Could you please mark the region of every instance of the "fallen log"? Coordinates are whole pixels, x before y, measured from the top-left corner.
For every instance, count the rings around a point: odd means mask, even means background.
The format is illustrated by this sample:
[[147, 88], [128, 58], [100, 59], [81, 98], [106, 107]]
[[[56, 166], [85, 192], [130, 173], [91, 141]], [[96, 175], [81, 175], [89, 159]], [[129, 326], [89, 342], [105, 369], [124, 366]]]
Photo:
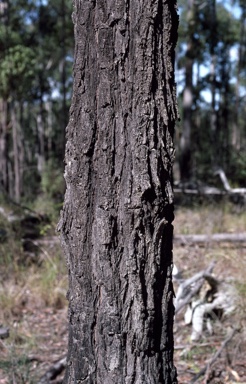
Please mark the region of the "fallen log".
[[214, 175], [218, 175], [223, 185], [223, 189], [197, 183], [191, 186], [188, 184], [176, 184], [174, 188], [174, 193], [175, 195], [179, 194], [207, 196], [219, 196], [242, 197], [245, 203], [246, 192], [246, 188], [232, 188], [229, 183], [224, 171], [221, 169], [217, 169]]
[[188, 188], [174, 188], [174, 194], [176, 195], [180, 194], [191, 195], [199, 195], [204, 196], [202, 195], [221, 196], [226, 196], [228, 193], [226, 191], [218, 189], [219, 188], [212, 187], [206, 186], [208, 187], [203, 187], [198, 189]]
[[215, 242], [220, 243], [218, 242], [242, 243], [246, 242], [246, 232], [241, 232], [243, 233], [227, 233], [205, 234], [199, 234], [181, 235], [179, 234], [174, 236], [174, 242], [184, 245], [191, 243], [206, 243]]
[[51, 380], [53, 380], [65, 369], [66, 365], [66, 357], [64, 357], [62, 358], [51, 366], [41, 378], [38, 382], [37, 384], [50, 384]]
[[219, 175], [220, 178], [224, 188], [229, 194], [242, 194], [242, 195], [246, 194], [246, 188], [231, 188], [231, 187], [223, 169], [220, 169], [220, 168], [216, 170], [215, 175]]

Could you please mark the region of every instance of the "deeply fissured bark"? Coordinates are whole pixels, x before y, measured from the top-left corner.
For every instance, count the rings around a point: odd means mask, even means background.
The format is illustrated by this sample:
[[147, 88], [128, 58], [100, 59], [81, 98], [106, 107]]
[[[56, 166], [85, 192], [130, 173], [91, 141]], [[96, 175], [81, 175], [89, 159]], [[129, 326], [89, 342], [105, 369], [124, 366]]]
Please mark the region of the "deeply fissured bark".
[[173, 291], [171, 278], [172, 248], [173, 195], [172, 191], [173, 133], [177, 112], [174, 82], [174, 49], [177, 37], [177, 19], [175, 1], [138, 1], [114, 0], [82, 1], [76, 0], [74, 4], [75, 44], [74, 82], [73, 97], [67, 134], [65, 179], [67, 184], [64, 206], [59, 225], [69, 273], [69, 342], [68, 363], [64, 383], [128, 384], [177, 383], [175, 369], [173, 365]]

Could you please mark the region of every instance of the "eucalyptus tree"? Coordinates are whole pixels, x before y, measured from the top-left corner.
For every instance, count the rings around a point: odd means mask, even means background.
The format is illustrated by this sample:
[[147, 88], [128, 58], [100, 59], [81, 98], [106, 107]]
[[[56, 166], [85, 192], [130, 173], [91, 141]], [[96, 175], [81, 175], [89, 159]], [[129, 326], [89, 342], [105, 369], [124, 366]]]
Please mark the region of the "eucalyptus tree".
[[75, 0], [73, 17], [75, 32], [75, 51], [73, 96], [67, 133], [65, 178], [67, 186], [63, 210], [58, 227], [67, 259], [69, 278], [69, 342], [66, 373], [64, 383], [147, 383], [177, 383], [176, 372], [173, 362], [173, 329], [172, 240], [173, 201], [172, 184], [172, 165], [174, 157], [173, 136], [177, 112], [174, 76], [174, 50], [177, 38], [178, 19], [174, 0], [142, 0], [133, 2], [103, 0], [99, 1], [83, 1]]
[[[0, 158], [0, 179], [1, 187], [9, 196], [17, 201], [22, 197], [33, 196], [40, 188], [40, 181], [45, 171], [45, 162], [51, 157], [56, 163], [60, 162], [60, 172], [62, 173], [62, 161], [64, 149], [66, 119], [68, 115], [68, 100], [70, 96], [67, 90], [71, 81], [71, 60], [73, 50], [71, 13], [72, 5], [61, 0], [38, 1], [30, 0], [14, 0], [10, 2], [6, 0], [1, 2], [0, 13], [1, 20], [0, 27], [0, 144], [1, 151]], [[61, 4], [65, 5], [61, 12]]]
[[195, 42], [196, 20], [196, 9], [197, 7], [194, 0], [189, 0], [187, 3], [187, 15], [186, 13], [187, 29], [186, 37], [187, 41], [186, 44], [187, 44], [185, 56], [185, 84], [183, 92], [182, 105], [183, 116], [182, 127], [182, 131], [179, 144], [180, 150], [179, 158], [180, 172], [180, 177], [183, 183], [191, 178], [192, 169], [191, 162], [191, 143], [192, 119], [193, 115], [192, 111], [193, 101], [193, 69], [195, 62], [196, 51], [195, 46], [196, 40]]
[[[23, 13], [18, 2], [12, 2], [4, 1], [1, 5], [0, 13], [2, 21], [0, 29], [0, 42], [1, 46], [0, 57], [0, 78], [1, 120], [1, 144], [2, 150], [1, 159], [2, 171], [1, 177], [2, 187], [9, 192], [9, 195], [19, 201], [21, 196], [23, 183], [22, 184], [23, 175], [24, 161], [23, 144], [24, 146], [23, 132], [20, 126], [23, 114], [23, 103], [31, 92], [33, 83], [35, 67], [35, 56], [32, 49], [27, 46], [28, 37], [28, 33], [22, 22], [24, 15], [26, 18], [26, 13]], [[28, 2], [28, 12], [33, 11]]]
[[[245, 102], [246, 94], [245, 90], [246, 84], [245, 78], [246, 80], [246, 5], [244, 0], [237, 0], [233, 1], [238, 5], [241, 11], [240, 20], [238, 48], [238, 58], [236, 70], [236, 85], [235, 90], [236, 98], [234, 106], [233, 127], [233, 131], [232, 142], [233, 148], [235, 148], [237, 152], [242, 153], [246, 146], [246, 142], [245, 121], [246, 113]], [[244, 88], [244, 92], [240, 91]]]
[[[244, 157], [242, 152], [235, 151], [235, 146], [244, 148], [244, 134], [241, 116], [244, 116], [244, 103], [245, 85], [243, 81], [243, 46], [245, 26], [245, 18], [243, 11], [243, 2], [238, 1], [237, 12], [233, 13], [225, 2], [210, 0], [198, 2], [180, 0], [181, 24], [179, 31], [178, 68], [183, 71], [183, 82], [178, 85], [182, 89], [180, 133], [178, 138], [180, 143], [179, 148], [180, 172], [182, 180], [196, 178], [209, 180], [216, 166], [223, 167], [228, 176], [236, 177], [238, 181], [243, 178], [238, 176], [243, 171], [242, 166]], [[238, 17], [238, 12], [241, 7], [241, 13]], [[235, 56], [237, 49], [239, 54]]]

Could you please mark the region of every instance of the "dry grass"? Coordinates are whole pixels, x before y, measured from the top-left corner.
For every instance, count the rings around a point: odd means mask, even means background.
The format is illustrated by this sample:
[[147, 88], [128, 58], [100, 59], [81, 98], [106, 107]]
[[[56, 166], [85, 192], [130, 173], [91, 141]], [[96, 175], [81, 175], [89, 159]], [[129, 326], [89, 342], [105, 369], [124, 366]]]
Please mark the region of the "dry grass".
[[239, 210], [236, 206], [229, 203], [225, 204], [219, 203], [220, 204], [207, 205], [203, 205], [191, 208], [187, 207], [178, 207], [176, 210], [174, 225], [176, 234], [201, 234], [224, 233], [222, 232], [233, 233], [242, 232], [246, 231], [246, 215], [243, 209]]
[[40, 255], [39, 262], [37, 263], [26, 266], [16, 264], [14, 268], [10, 265], [11, 273], [8, 277], [6, 275], [0, 287], [0, 308], [4, 308], [0, 315], [0, 323], [3, 323], [7, 321], [17, 314], [22, 308], [31, 306], [40, 307], [51, 307], [59, 309], [64, 307], [67, 303], [66, 297], [67, 285], [67, 275], [64, 261], [60, 250], [56, 249], [54, 254], [51, 253], [47, 259], [48, 252], [46, 251], [44, 255], [44, 260], [41, 260], [42, 254]]
[[65, 352], [66, 346], [66, 322], [67, 302], [66, 298], [67, 284], [67, 277], [65, 261], [60, 248], [57, 244], [40, 248], [38, 256], [35, 258], [23, 252], [21, 242], [15, 239], [10, 230], [7, 242], [0, 244], [0, 275], [1, 279], [0, 290], [0, 324], [10, 328], [10, 337], [5, 340], [0, 340], [0, 384], [36, 384], [42, 373], [51, 362]]
[[[23, 253], [21, 242], [15, 239], [15, 235], [11, 231], [7, 242], [0, 244], [0, 323], [10, 328], [10, 338], [0, 342], [0, 384], [35, 384], [51, 363], [66, 353], [67, 341], [66, 322], [67, 302], [65, 296], [67, 288], [67, 273], [64, 259], [59, 245], [42, 246], [36, 259], [31, 258]], [[246, 317], [246, 285], [245, 281], [246, 259], [246, 248], [235, 247], [227, 244], [221, 245], [208, 244], [204, 247], [188, 245], [184, 246], [174, 246], [174, 261], [187, 277], [206, 267], [213, 260], [217, 261], [214, 272], [218, 278], [233, 278], [240, 297], [237, 312], [230, 321], [244, 325]], [[237, 211], [235, 206], [218, 204], [213, 206], [206, 205], [193, 208], [177, 207], [174, 225], [176, 234], [183, 234], [227, 232], [241, 232], [246, 230], [246, 213]], [[199, 370], [200, 366], [213, 352], [220, 343], [214, 339], [210, 339], [209, 346], [203, 345], [192, 346], [190, 342], [190, 329], [181, 325], [180, 332], [175, 333], [176, 345], [186, 343], [187, 349], [182, 351], [183, 355], [176, 351], [176, 358], [181, 384], [186, 384], [186, 378], [181, 369], [186, 370], [187, 366], [194, 372]]]
[[[205, 366], [206, 362], [210, 359], [214, 351], [218, 349], [223, 341], [228, 330], [236, 326], [241, 328], [241, 332], [234, 339], [211, 370], [211, 374], [220, 374], [219, 379], [214, 378], [208, 383], [219, 383], [246, 382], [246, 376], [245, 364], [246, 346], [246, 297], [246, 285], [245, 281], [246, 261], [246, 249], [245, 245], [207, 243], [209, 244], [202, 245], [187, 244], [183, 246], [174, 244], [174, 263], [182, 270], [185, 277], [190, 277], [199, 271], [207, 267], [211, 261], [215, 261], [214, 276], [220, 280], [229, 280], [235, 287], [238, 294], [236, 310], [232, 315], [216, 325], [213, 336], [205, 335], [201, 343], [194, 345], [190, 340], [191, 330], [188, 326], [184, 326], [183, 314], [180, 314], [176, 320], [175, 345], [182, 345], [182, 349], [176, 351], [175, 357], [179, 375], [179, 382], [183, 384], [189, 383], [195, 373]], [[235, 233], [246, 231], [246, 213], [229, 204], [225, 205], [219, 204], [212, 206], [203, 206], [196, 208], [179, 207], [176, 211], [176, 216], [174, 224], [176, 234], [207, 234], [229, 232]], [[204, 376], [197, 383], [204, 383]], [[237, 381], [233, 375], [238, 375]]]

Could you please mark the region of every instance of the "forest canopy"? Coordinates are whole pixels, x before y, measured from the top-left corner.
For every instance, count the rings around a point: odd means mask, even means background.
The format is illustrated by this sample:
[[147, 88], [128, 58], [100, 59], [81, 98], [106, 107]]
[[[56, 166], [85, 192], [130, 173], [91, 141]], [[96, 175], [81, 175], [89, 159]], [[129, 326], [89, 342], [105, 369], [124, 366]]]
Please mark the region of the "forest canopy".
[[[17, 202], [32, 202], [48, 198], [57, 203], [62, 202], [64, 187], [62, 176], [65, 140], [65, 133], [72, 90], [72, 69], [74, 40], [72, 18], [72, 5], [70, 1], [62, 0], [14, 0], [10, 2], [3, 0], [0, 6], [0, 87], [0, 182], [1, 194]], [[176, 163], [174, 175], [176, 181], [213, 183], [215, 169], [222, 168], [233, 186], [244, 186], [246, 167], [246, 124], [246, 5], [244, 1], [192, 0], [187, 1], [179, 0], [180, 21], [178, 45], [176, 51], [176, 78], [179, 102], [180, 120], [176, 130]]]

